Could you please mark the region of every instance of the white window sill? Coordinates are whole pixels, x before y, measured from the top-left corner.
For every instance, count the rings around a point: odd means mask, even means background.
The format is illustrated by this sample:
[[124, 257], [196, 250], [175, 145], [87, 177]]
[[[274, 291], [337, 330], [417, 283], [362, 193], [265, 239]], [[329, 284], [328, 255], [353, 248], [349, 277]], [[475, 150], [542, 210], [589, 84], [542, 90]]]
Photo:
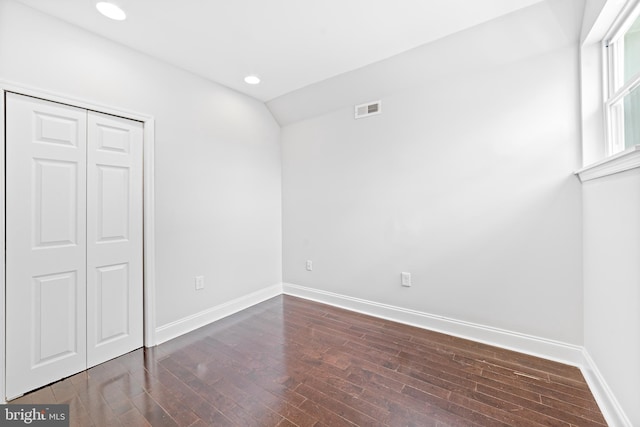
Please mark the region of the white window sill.
[[617, 154], [585, 167], [575, 172], [579, 179], [583, 182], [607, 176], [640, 167], [640, 145], [635, 146]]

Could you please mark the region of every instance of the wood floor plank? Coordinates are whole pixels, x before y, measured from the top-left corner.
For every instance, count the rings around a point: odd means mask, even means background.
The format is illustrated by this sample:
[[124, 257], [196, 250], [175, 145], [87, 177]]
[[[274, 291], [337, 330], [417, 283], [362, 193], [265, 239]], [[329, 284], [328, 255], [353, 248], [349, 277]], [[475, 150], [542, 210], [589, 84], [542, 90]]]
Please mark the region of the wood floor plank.
[[279, 296], [153, 348], [140, 349], [28, 394], [10, 403], [69, 403], [71, 426], [138, 426], [167, 427], [239, 426], [272, 427], [396, 426], [443, 427], [462, 426], [601, 427], [607, 425], [578, 368], [464, 339], [397, 323], [289, 296]]

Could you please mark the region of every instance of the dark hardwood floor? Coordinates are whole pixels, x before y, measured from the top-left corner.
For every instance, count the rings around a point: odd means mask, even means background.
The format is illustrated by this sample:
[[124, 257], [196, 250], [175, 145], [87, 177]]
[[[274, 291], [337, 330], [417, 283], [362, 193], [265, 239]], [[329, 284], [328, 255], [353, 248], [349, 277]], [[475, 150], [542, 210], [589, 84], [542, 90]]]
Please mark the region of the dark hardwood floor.
[[24, 396], [10, 403], [70, 403], [71, 426], [93, 426], [422, 426], [601, 426], [606, 424], [579, 370], [565, 365], [288, 296], [280, 296], [154, 348], [138, 350]]

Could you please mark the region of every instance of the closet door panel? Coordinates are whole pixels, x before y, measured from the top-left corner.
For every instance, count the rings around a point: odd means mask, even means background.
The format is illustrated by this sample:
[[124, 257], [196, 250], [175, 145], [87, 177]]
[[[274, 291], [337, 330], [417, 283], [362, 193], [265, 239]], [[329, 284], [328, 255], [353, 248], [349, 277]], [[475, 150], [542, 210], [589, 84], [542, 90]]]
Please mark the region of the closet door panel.
[[86, 221], [86, 110], [15, 94], [8, 93], [6, 100], [6, 266], [6, 394], [10, 399], [33, 389], [86, 369]]
[[143, 128], [142, 123], [89, 111], [88, 119], [88, 167], [87, 183], [88, 189], [87, 212], [87, 323], [88, 367], [92, 366], [143, 346], [143, 282], [142, 271], [143, 177], [142, 172]]

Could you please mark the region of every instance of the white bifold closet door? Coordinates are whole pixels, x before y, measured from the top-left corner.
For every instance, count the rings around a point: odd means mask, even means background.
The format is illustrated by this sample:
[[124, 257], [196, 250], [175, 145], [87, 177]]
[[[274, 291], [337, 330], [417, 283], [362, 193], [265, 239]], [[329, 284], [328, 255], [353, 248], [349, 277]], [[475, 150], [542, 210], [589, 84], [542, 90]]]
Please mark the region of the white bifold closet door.
[[143, 231], [142, 192], [143, 188], [142, 159], [143, 128], [142, 123], [94, 112], [88, 112], [87, 187], [87, 365], [93, 366], [143, 346], [143, 254], [142, 247]]
[[142, 223], [142, 123], [16, 94], [6, 94], [6, 398], [12, 398], [143, 346]]

